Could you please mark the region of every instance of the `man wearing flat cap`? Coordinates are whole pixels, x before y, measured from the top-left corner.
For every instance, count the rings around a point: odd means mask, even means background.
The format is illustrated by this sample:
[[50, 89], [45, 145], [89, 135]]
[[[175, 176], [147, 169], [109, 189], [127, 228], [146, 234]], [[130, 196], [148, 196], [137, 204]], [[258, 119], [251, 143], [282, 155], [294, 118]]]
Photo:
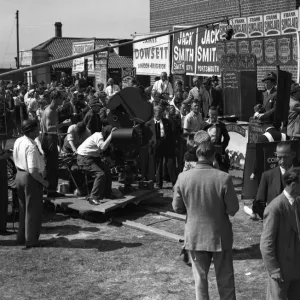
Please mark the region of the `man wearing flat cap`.
[[102, 125], [99, 113], [100, 111], [101, 105], [98, 98], [94, 96], [89, 102], [88, 104], [90, 108], [90, 109], [86, 114], [83, 121], [86, 126], [91, 132], [92, 134], [96, 132], [101, 132], [102, 128]]
[[292, 139], [300, 139], [300, 88], [299, 84], [295, 83], [293, 83], [291, 89], [291, 94], [289, 106], [288, 124], [287, 129], [287, 135]]
[[277, 82], [277, 77], [275, 73], [271, 72], [267, 74], [267, 76], [262, 80], [266, 86], [266, 90], [267, 91], [263, 92], [263, 101], [262, 106], [265, 111], [264, 113], [258, 113], [260, 112], [255, 113], [255, 117], [262, 121], [268, 121], [272, 123], [274, 122], [275, 118], [276, 103], [277, 95], [277, 91], [275, 87], [275, 86]]

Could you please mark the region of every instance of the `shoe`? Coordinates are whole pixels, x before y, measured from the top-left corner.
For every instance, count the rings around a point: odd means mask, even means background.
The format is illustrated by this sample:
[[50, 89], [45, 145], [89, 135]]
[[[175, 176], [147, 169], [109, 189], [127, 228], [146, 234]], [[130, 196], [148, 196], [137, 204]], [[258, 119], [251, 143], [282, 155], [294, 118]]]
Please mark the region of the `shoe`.
[[92, 205], [100, 205], [101, 204], [99, 200], [95, 198], [89, 198], [88, 202]]
[[183, 258], [182, 259], [185, 264], [190, 267], [191, 267], [191, 261], [190, 263], [188, 252], [184, 249], [183, 248], [180, 254], [180, 256], [183, 255]]
[[64, 196], [66, 195], [58, 192], [57, 192], [48, 192], [47, 195], [47, 197], [56, 198], [66, 197]]

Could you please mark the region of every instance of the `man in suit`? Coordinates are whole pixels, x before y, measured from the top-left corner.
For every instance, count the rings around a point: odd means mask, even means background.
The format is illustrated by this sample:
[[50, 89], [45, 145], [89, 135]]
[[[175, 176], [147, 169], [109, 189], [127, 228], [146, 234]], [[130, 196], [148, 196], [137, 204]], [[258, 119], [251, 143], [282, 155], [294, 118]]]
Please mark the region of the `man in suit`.
[[216, 160], [219, 166], [219, 169], [225, 172], [229, 172], [230, 162], [228, 155], [225, 151], [229, 143], [230, 139], [228, 132], [224, 123], [218, 120], [218, 109], [212, 105], [209, 109], [209, 119], [205, 122], [203, 126], [203, 130], [207, 131], [211, 138], [211, 140], [215, 145], [217, 149], [216, 156]]
[[149, 121], [145, 123], [144, 129], [144, 133], [147, 137], [149, 141], [147, 146], [141, 153], [141, 170], [144, 175], [148, 174], [148, 179], [154, 180], [154, 174], [150, 174], [149, 174], [148, 170], [151, 171], [151, 164], [154, 164], [156, 186], [161, 189], [163, 185], [163, 172], [164, 160], [167, 165], [167, 170], [169, 174], [169, 177], [173, 185], [175, 184], [177, 178], [175, 168], [175, 140], [174, 136], [173, 127], [171, 121], [163, 117], [163, 108], [160, 106], [154, 106], [154, 118]]
[[253, 202], [252, 211], [248, 209], [244, 209], [247, 214], [250, 214], [252, 219], [263, 218], [263, 214], [266, 206], [276, 197], [282, 192], [285, 186], [283, 179], [283, 175], [292, 167], [295, 154], [292, 148], [290, 143], [286, 142], [280, 142], [276, 148], [276, 156], [278, 160], [278, 166], [270, 170], [263, 172], [259, 185], [257, 193], [256, 198]]
[[300, 168], [292, 168], [284, 174], [283, 179], [285, 184], [285, 188], [281, 194], [273, 200], [267, 207], [264, 213], [264, 225], [260, 243], [260, 247], [264, 263], [268, 273], [267, 300], [298, 300], [300, 296], [300, 226], [299, 222], [300, 214], [300, 204], [299, 200], [300, 192]]
[[254, 116], [258, 118], [259, 120], [264, 121], [268, 121], [271, 123], [273, 123], [275, 119], [276, 103], [277, 95], [277, 91], [275, 87], [277, 81], [277, 77], [275, 73], [271, 72], [267, 74], [267, 75], [262, 81], [264, 82], [266, 87], [266, 91], [262, 93], [263, 97], [262, 102], [262, 106], [265, 111], [266, 112], [262, 113], [256, 112]]
[[236, 299], [234, 277], [232, 250], [233, 239], [232, 226], [228, 216], [234, 216], [240, 208], [230, 175], [213, 168], [213, 164], [215, 152], [214, 144], [209, 141], [203, 141], [199, 146], [197, 150], [198, 162], [197, 166], [185, 172], [180, 173], [174, 189], [173, 203], [172, 204], [174, 211], [178, 213], [186, 213], [187, 217], [185, 225], [185, 241], [184, 248], [189, 251], [195, 282], [196, 300], [209, 299], [207, 277], [212, 259], [213, 259], [220, 298], [222, 300], [232, 300]]

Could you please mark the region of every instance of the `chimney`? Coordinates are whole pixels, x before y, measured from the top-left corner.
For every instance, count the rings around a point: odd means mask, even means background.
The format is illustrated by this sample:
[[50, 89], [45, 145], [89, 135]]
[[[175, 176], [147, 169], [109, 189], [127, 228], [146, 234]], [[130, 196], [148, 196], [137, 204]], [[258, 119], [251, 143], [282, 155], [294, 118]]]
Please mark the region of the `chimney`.
[[62, 36], [62, 23], [60, 22], [55, 22], [55, 37], [61, 38]]

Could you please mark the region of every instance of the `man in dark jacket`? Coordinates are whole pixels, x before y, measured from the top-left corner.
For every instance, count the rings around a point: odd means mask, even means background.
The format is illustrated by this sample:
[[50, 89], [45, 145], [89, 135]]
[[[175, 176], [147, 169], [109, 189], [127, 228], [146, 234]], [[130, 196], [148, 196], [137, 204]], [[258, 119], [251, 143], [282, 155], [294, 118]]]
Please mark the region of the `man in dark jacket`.
[[99, 113], [101, 106], [100, 102], [99, 102], [98, 98], [95, 97], [89, 101], [90, 110], [87, 113], [83, 121], [88, 129], [90, 130], [92, 134], [96, 132], [101, 132], [102, 128], [102, 125]]

